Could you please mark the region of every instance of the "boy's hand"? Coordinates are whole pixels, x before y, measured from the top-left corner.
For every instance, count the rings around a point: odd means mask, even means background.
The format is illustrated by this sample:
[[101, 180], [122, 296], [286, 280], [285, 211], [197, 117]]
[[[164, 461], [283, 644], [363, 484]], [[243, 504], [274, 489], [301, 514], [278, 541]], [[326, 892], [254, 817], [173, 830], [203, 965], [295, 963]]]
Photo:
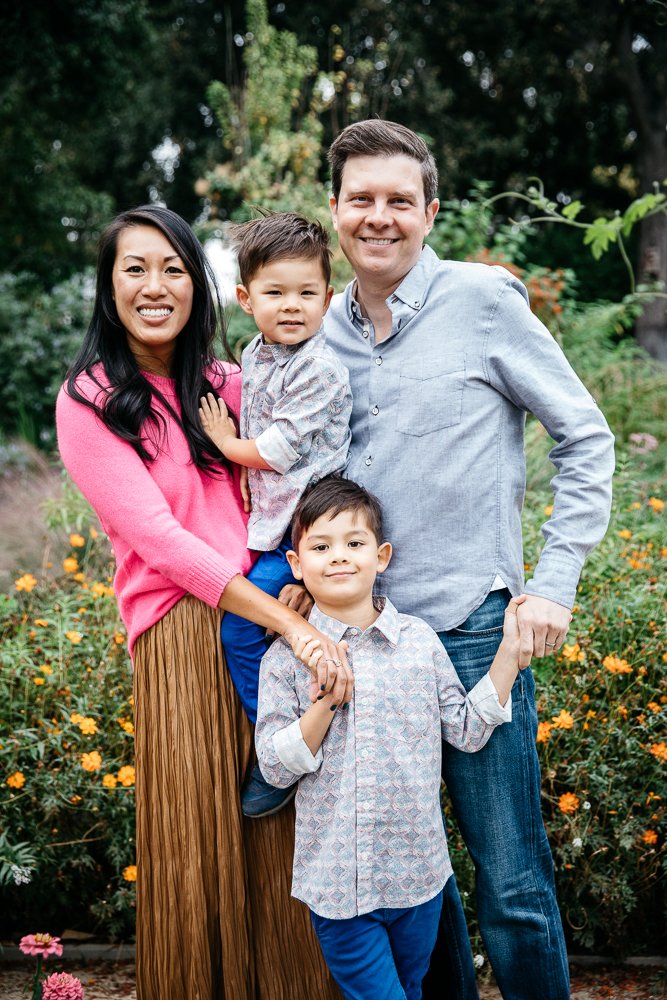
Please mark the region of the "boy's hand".
[[206, 396], [200, 398], [199, 414], [203, 430], [222, 452], [224, 440], [230, 437], [237, 438], [237, 433], [235, 425], [230, 417], [224, 401], [209, 392]]
[[[518, 608], [526, 601], [526, 595], [521, 595], [511, 599], [505, 610], [503, 628], [503, 646], [510, 651], [520, 660], [520, 631], [518, 621]], [[523, 669], [531, 663], [529, 658], [527, 663], [519, 664], [520, 669]]]

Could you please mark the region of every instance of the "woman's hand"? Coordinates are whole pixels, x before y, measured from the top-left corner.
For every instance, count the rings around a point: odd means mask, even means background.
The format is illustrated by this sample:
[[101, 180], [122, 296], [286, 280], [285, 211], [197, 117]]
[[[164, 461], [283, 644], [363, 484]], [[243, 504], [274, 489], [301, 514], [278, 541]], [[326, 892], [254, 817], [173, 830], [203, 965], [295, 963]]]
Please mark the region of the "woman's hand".
[[248, 477], [248, 468], [244, 466], [240, 466], [240, 476], [239, 485], [245, 513], [250, 513], [252, 509], [251, 495]]
[[332, 708], [341, 706], [346, 707], [351, 701], [354, 683], [353, 675], [347, 661], [347, 642], [343, 641], [337, 644], [316, 629], [304, 622], [308, 630], [298, 633], [289, 633], [284, 636], [289, 643], [295, 656], [311, 670], [314, 683], [311, 687], [311, 700], [315, 701], [323, 695], [331, 693], [332, 698]]

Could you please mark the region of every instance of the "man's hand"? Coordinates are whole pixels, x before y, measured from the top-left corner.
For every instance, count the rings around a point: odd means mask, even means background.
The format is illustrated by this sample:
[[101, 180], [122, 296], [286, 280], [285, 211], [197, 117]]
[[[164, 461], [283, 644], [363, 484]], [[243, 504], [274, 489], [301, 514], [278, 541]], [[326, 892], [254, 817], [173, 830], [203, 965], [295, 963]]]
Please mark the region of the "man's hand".
[[530, 666], [531, 656], [541, 657], [557, 652], [565, 640], [572, 616], [569, 609], [548, 599], [531, 595], [525, 595], [525, 600], [517, 609], [517, 618], [520, 634], [520, 642], [519, 665], [520, 669]]

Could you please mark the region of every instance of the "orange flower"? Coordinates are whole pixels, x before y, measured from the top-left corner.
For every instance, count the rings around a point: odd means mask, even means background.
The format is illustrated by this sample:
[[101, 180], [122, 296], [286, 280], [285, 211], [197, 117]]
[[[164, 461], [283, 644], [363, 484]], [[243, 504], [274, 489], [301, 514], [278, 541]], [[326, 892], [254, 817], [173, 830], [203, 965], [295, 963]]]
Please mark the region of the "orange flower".
[[547, 742], [550, 738], [551, 731], [553, 727], [551, 722], [538, 722], [538, 728], [536, 742]]
[[652, 701], [647, 704], [647, 708], [653, 713], [657, 713], [661, 711], [661, 706], [657, 703]]
[[21, 789], [24, 785], [26, 781], [25, 775], [21, 771], [17, 771], [12, 774], [6, 779], [6, 783], [10, 788]]
[[559, 801], [559, 807], [562, 812], [568, 814], [575, 813], [579, 808], [580, 804], [580, 800], [575, 794], [568, 792], [560, 796]]
[[85, 579], [85, 574], [82, 572], [77, 572], [73, 577], [74, 580], [82, 584]]
[[611, 674], [627, 674], [632, 672], [632, 668], [625, 659], [622, 659], [613, 655], [607, 655], [603, 661], [603, 665]]
[[565, 643], [560, 652], [561, 657], [569, 662], [584, 662], [585, 658], [585, 654], [581, 649], [578, 643], [571, 645]]
[[657, 842], [658, 838], [657, 832], [649, 829], [645, 831], [641, 838], [643, 842], [649, 845], [655, 844]]
[[647, 502], [650, 507], [656, 512], [660, 512], [664, 509], [665, 503], [663, 500], [655, 497], [650, 497]]
[[90, 527], [89, 530], [89, 534], [92, 539], [96, 539], [98, 537], [98, 533], [96, 529], [94, 527]]
[[34, 625], [41, 627], [45, 627], [49, 626], [49, 624], [48, 620], [40, 618], [34, 620]]
[[69, 721], [74, 724], [79, 724], [83, 721], [84, 717], [78, 713], [75, 712], [70, 715]]
[[37, 586], [37, 580], [31, 573], [25, 574], [15, 581], [15, 587], [17, 591], [22, 591], [29, 592]]
[[551, 504], [544, 507], [544, 514], [549, 517], [550, 517], [553, 512], [553, 504]]
[[83, 717], [79, 722], [79, 727], [82, 733], [87, 735], [91, 735], [97, 733], [97, 725], [94, 719], [89, 717]]
[[136, 865], [129, 865], [124, 869], [122, 874], [124, 879], [129, 882], [136, 882], [137, 878], [137, 869]]
[[125, 642], [125, 636], [121, 633], [115, 633], [114, 636], [114, 640], [115, 644], [119, 645], [123, 645]]
[[629, 529], [624, 529], [617, 532], [618, 537], [623, 539], [628, 540], [632, 537], [632, 533]]
[[663, 763], [667, 763], [667, 744], [664, 740], [653, 744], [648, 748], [650, 753]]
[[111, 774], [105, 774], [102, 780], [102, 785], [106, 788], [111, 789], [115, 788], [117, 784], [117, 780], [115, 776]]
[[69, 535], [69, 541], [71, 546], [76, 548], [85, 546], [86, 542], [84, 537], [77, 533], [73, 533]]
[[117, 777], [119, 782], [125, 787], [132, 787], [135, 783], [135, 770], [134, 766], [127, 765], [120, 768]]
[[33, 679], [33, 683], [38, 686], [44, 685], [45, 683], [45, 678], [43, 677], [34, 677]]
[[63, 569], [68, 573], [77, 573], [79, 569], [79, 565], [77, 559], [74, 557], [68, 557], [63, 560]]
[[114, 592], [112, 588], [105, 585], [99, 582], [94, 582], [91, 588], [92, 593], [97, 597], [102, 596], [113, 596]]
[[68, 640], [75, 645], [80, 643], [83, 637], [81, 633], [75, 630], [70, 630], [65, 632], [65, 635]]
[[89, 772], [93, 772], [99, 770], [102, 764], [102, 758], [98, 751], [93, 751], [89, 753], [83, 753], [81, 756], [81, 765], [83, 769]]
[[563, 710], [556, 716], [552, 716], [553, 728], [562, 729], [571, 729], [574, 724], [573, 716], [567, 710]]

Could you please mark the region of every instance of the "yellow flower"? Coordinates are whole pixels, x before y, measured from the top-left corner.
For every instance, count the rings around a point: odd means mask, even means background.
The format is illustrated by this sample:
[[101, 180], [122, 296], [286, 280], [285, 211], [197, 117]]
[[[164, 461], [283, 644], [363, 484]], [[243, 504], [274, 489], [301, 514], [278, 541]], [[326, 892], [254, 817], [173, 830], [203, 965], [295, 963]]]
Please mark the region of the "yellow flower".
[[78, 724], [83, 721], [84, 717], [78, 713], [75, 712], [70, 715], [69, 721], [73, 724]]
[[51, 675], [53, 672], [52, 668], [48, 665], [44, 664], [39, 667], [40, 671], [46, 675]]
[[12, 774], [6, 779], [6, 784], [12, 788], [19, 789], [23, 787], [25, 783], [26, 779], [24, 773], [17, 771]]
[[137, 869], [136, 865], [129, 865], [124, 869], [122, 874], [124, 879], [129, 882], [136, 882], [137, 878]]
[[31, 573], [26, 573], [15, 581], [15, 587], [17, 591], [22, 591], [29, 592], [37, 586], [37, 580]]
[[551, 504], [544, 507], [544, 514], [549, 517], [550, 517], [553, 512], [553, 504]]
[[82, 733], [87, 735], [91, 735], [97, 733], [97, 725], [94, 719], [87, 717], [83, 717], [79, 722], [79, 727]]
[[117, 777], [119, 782], [125, 787], [132, 787], [135, 783], [135, 770], [134, 766], [127, 765], [120, 768]]
[[647, 708], [653, 713], [657, 713], [661, 711], [661, 707], [657, 702], [652, 701], [647, 704]]
[[79, 569], [79, 565], [77, 559], [74, 557], [68, 557], [63, 560], [63, 569], [68, 573], [76, 573]]
[[547, 742], [550, 738], [551, 731], [553, 727], [552, 723], [544, 721], [546, 722], [538, 722], [538, 728], [536, 742]]
[[45, 683], [45, 678], [43, 677], [34, 677], [33, 679], [33, 683], [38, 686], [44, 685]]
[[77, 572], [73, 577], [73, 579], [77, 582], [82, 583], [85, 579], [85, 574], [82, 572]]
[[578, 643], [571, 645], [565, 643], [560, 651], [562, 658], [569, 662], [584, 662], [585, 656]]
[[667, 558], [667, 547], [663, 547], [661, 550], [661, 555], [663, 558]]
[[102, 782], [103, 786], [109, 789], [115, 788], [117, 784], [117, 780], [115, 776], [111, 774], [107, 774], [103, 776]]
[[649, 829], [645, 831], [641, 838], [643, 842], [649, 845], [655, 844], [657, 842], [658, 838], [657, 832]]
[[553, 728], [562, 729], [571, 729], [574, 724], [573, 716], [567, 710], [561, 710], [558, 716], [552, 716]]
[[633, 502], [628, 509], [631, 510], [636, 510], [641, 508], [641, 503], [639, 502]]
[[632, 533], [629, 529], [624, 529], [617, 532], [618, 536], [623, 539], [628, 540], [632, 537]]
[[627, 674], [632, 672], [632, 668], [625, 659], [622, 659], [613, 655], [608, 655], [603, 660], [603, 665], [611, 674]]
[[656, 512], [661, 512], [665, 506], [665, 502], [661, 499], [654, 497], [650, 497], [647, 502], [650, 507]]
[[663, 741], [657, 743], [653, 744], [649, 747], [649, 752], [659, 760], [667, 764], [667, 743]]
[[69, 541], [71, 546], [76, 548], [85, 546], [86, 542], [84, 537], [77, 533], [73, 533], [69, 535]]
[[576, 812], [580, 805], [580, 800], [575, 794], [568, 792], [560, 796], [559, 801], [559, 807], [562, 812], [568, 814]]
[[81, 756], [81, 765], [83, 769], [89, 772], [93, 772], [99, 770], [102, 764], [102, 758], [98, 751], [93, 751], [89, 753], [83, 753]]
[[115, 633], [114, 638], [114, 642], [118, 645], [123, 645], [125, 641], [125, 636], [121, 633]]
[[89, 534], [92, 539], [96, 539], [98, 537], [98, 533], [96, 529], [94, 527], [90, 527], [89, 530]]
[[66, 638], [75, 645], [80, 643], [83, 637], [81, 633], [75, 630], [70, 630], [65, 632]]
[[34, 620], [34, 625], [41, 627], [47, 627], [49, 624], [48, 620], [40, 618]]
[[[127, 700], [130, 706], [134, 706], [134, 699], [133, 695], [130, 695]], [[667, 654], [665, 654], [665, 659], [667, 663]]]
[[102, 596], [113, 596], [114, 592], [113, 589], [100, 582], [94, 582], [91, 588], [92, 593], [97, 597]]
[[122, 729], [128, 734], [133, 735], [134, 733], [134, 726], [132, 722], [128, 720], [126, 721], [124, 720], [121, 724]]

